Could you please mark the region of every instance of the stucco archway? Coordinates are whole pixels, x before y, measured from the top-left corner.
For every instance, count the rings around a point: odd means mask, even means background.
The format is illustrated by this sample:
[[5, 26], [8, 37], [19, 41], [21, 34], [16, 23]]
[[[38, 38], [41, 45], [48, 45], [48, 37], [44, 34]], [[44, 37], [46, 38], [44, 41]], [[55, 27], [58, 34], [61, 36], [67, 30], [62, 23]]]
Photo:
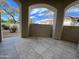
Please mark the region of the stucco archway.
[[57, 9], [52, 6], [48, 4], [34, 4], [30, 6], [29, 5], [29, 10], [34, 9], [32, 8], [37, 8], [40, 7], [38, 8], [44, 7], [49, 9], [55, 12], [57, 12]]
[[[78, 25], [76, 26], [76, 24], [78, 22], [74, 21], [76, 17], [76, 16], [69, 15], [69, 14], [67, 15], [66, 20], [68, 20], [68, 21], [70, 24], [69, 25], [64, 25], [64, 27], [63, 27], [63, 32], [62, 32], [62, 40], [68, 40], [68, 41], [72, 41], [72, 42], [78, 42], [79, 39], [79, 36], [78, 36], [79, 33], [78, 33], [79, 29], [78, 29], [79, 27]], [[75, 13], [76, 15], [75, 10], [74, 10], [76, 7], [73, 9], [74, 6], [76, 6], [77, 4], [79, 4], [79, 0], [76, 1], [68, 5], [67, 7], [66, 7], [64, 12], [67, 11], [68, 9], [71, 9], [72, 7], [73, 11], [72, 12], [75, 12], [70, 14], [74, 14]], [[74, 20], [70, 23], [70, 21], [69, 20], [71, 20], [72, 17], [72, 20]], [[69, 10], [69, 12], [72, 10]], [[64, 22], [66, 21], [64, 20]], [[77, 28], [78, 30], [76, 30]], [[78, 15], [79, 16], [79, 15]], [[64, 18], [65, 18], [65, 17]], [[73, 21], [74, 21], [74, 22]], [[75, 38], [76, 38], [76, 39]]]
[[[55, 13], [54, 16], [55, 19], [54, 20], [56, 19], [57, 11], [57, 9], [50, 5], [46, 4], [40, 4], [42, 3], [38, 4], [34, 4], [30, 6], [29, 7], [29, 11], [28, 15], [32, 9], [39, 8], [46, 8], [54, 12]], [[51, 25], [52, 26], [51, 35], [53, 32], [53, 25], [55, 24]], [[29, 15], [28, 16], [29, 18]], [[53, 20], [52, 19], [52, 21], [53, 21]], [[42, 26], [43, 26], [43, 25], [42, 24]], [[46, 26], [46, 25], [45, 24], [45, 26]], [[39, 34], [39, 33], [38, 32], [38, 34]], [[42, 33], [41, 32], [41, 34], [42, 34]]]
[[[74, 2], [73, 2], [66, 7], [64, 11], [64, 24], [62, 25], [66, 25], [67, 22], [67, 26], [75, 26], [77, 22], [78, 21], [74, 20], [76, 17], [77, 16], [73, 15], [70, 14], [69, 16], [69, 12], [73, 12], [72, 11], [73, 8], [74, 10], [73, 9], [74, 14], [76, 14], [78, 13], [75, 13], [75, 7], [76, 9], [78, 4], [79, 6], [79, 0], [78, 0]], [[71, 20], [70, 21], [69, 23], [67, 19]]]

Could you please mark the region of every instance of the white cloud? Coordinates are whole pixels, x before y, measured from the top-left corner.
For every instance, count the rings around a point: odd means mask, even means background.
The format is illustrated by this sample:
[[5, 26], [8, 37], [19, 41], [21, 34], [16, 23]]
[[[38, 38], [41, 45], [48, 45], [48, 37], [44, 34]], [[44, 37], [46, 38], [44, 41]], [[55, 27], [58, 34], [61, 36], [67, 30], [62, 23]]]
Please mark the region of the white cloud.
[[43, 16], [44, 14], [45, 13], [42, 13], [38, 14], [38, 16]]
[[79, 8], [75, 8], [71, 9], [71, 12], [78, 12], [79, 10]]
[[34, 16], [30, 16], [31, 20], [33, 18], [37, 18]]
[[[37, 14], [37, 16], [51, 16], [51, 15], [53, 16], [54, 15], [54, 12], [47, 9], [47, 8], [36, 8], [32, 10], [31, 15], [33, 14]], [[33, 15], [33, 16], [30, 16], [30, 18], [36, 18], [36, 16]], [[44, 11], [45, 11], [45, 12]], [[44, 13], [43, 13], [44, 12]]]
[[54, 12], [50, 11], [43, 13], [39, 13], [38, 16], [53, 16], [54, 14]]
[[47, 16], [51, 16], [52, 15], [53, 17], [54, 13], [55, 12], [50, 11], [46, 14], [44, 15]]
[[38, 9], [33, 9], [31, 12], [31, 14], [34, 14], [38, 12], [40, 10]]
[[66, 11], [69, 12], [79, 12], [79, 7], [74, 6], [70, 8]]
[[44, 11], [49, 10], [46, 8], [34, 8], [36, 9], [32, 9], [31, 14], [34, 14], [38, 12], [38, 13], [42, 13]]
[[39, 13], [41, 13], [49, 9], [45, 8], [39, 8]]

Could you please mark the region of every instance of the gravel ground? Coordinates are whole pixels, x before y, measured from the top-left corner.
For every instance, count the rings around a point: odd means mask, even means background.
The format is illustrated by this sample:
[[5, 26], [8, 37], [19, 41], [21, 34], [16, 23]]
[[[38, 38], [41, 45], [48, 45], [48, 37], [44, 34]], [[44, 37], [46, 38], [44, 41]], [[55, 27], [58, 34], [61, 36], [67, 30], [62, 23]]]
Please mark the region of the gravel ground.
[[9, 30], [2, 30], [2, 37], [5, 38], [11, 37], [20, 36], [20, 33], [19, 32], [11, 33], [10, 34]]
[[2, 37], [5, 38], [11, 37], [20, 36], [20, 25], [18, 24], [16, 24], [18, 29], [17, 28], [17, 32], [13, 33], [9, 33], [11, 32], [8, 30], [3, 30], [2, 28]]

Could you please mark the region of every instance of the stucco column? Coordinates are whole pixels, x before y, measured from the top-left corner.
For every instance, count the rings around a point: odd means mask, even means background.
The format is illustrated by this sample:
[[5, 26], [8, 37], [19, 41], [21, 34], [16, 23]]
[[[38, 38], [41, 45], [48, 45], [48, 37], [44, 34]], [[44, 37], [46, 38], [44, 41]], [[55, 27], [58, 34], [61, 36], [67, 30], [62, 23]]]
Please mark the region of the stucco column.
[[0, 14], [0, 43], [2, 40], [1, 29], [1, 11]]
[[60, 8], [57, 10], [57, 17], [53, 26], [53, 38], [56, 39], [60, 40], [61, 38], [62, 33], [63, 29], [63, 25], [64, 13], [64, 9]]
[[25, 38], [29, 36], [29, 30], [28, 17], [28, 5], [26, 3], [22, 3], [22, 12], [21, 17], [22, 15], [21, 26], [21, 35], [24, 39]]

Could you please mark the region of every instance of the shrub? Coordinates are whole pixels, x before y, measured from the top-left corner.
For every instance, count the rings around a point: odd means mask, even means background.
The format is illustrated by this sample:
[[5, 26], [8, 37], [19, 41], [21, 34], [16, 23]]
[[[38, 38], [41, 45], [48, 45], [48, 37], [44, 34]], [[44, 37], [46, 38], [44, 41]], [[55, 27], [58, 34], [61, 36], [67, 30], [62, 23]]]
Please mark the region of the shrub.
[[2, 28], [5, 30], [8, 30], [9, 28], [9, 26], [7, 26], [4, 24], [2, 24]]

